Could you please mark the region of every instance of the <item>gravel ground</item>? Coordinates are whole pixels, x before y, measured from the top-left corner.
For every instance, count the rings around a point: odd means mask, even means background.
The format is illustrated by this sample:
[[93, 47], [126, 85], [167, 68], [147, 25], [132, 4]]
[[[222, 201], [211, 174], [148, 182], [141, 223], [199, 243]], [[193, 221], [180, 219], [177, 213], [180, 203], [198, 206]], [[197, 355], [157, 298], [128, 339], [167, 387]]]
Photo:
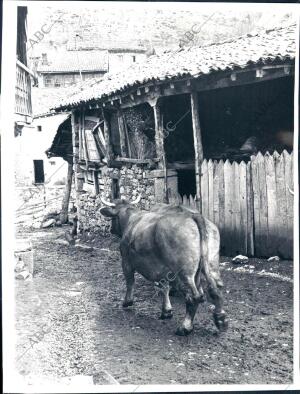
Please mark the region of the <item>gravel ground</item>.
[[42, 379], [59, 382], [61, 378], [83, 375], [93, 384], [200, 384], [291, 383], [293, 366], [293, 311], [292, 262], [269, 263], [261, 259], [251, 259], [246, 267], [241, 268], [233, 265], [229, 258], [223, 257], [221, 265], [225, 289], [225, 308], [228, 314], [230, 326], [226, 333], [219, 334], [213, 323], [212, 314], [208, 303], [200, 305], [195, 321], [195, 330], [189, 337], [176, 337], [174, 332], [178, 322], [183, 318], [185, 309], [183, 300], [179, 297], [172, 297], [174, 316], [172, 320], [159, 320], [161, 302], [152, 284], [137, 276], [134, 307], [124, 310], [121, 305], [125, 288], [121, 268], [117, 241], [111, 237], [93, 241], [94, 251], [82, 251], [60, 244], [58, 240], [64, 238], [64, 228], [24, 232], [19, 232], [17, 237], [31, 237], [35, 250], [34, 277], [32, 281], [16, 280], [17, 369], [28, 383]]

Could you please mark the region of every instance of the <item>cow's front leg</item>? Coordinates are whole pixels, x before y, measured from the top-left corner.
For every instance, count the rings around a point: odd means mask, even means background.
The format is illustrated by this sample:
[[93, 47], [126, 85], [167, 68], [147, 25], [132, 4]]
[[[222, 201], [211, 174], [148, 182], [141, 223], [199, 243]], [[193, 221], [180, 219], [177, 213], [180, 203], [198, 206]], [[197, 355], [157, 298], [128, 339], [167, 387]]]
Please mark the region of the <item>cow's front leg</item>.
[[122, 263], [123, 273], [125, 278], [126, 284], [126, 291], [125, 298], [123, 302], [123, 307], [125, 308], [133, 305], [133, 301], [134, 281], [135, 283], [134, 276], [134, 271], [130, 266], [126, 259], [122, 259]]
[[191, 333], [193, 329], [193, 321], [199, 304], [202, 300], [202, 296], [199, 292], [196, 286], [193, 278], [184, 278], [181, 282], [181, 287], [183, 292], [185, 296], [186, 304], [186, 314], [184, 319], [182, 323], [178, 327], [176, 331], [176, 335], [185, 336]]
[[167, 283], [163, 285], [160, 290], [161, 290], [163, 298], [162, 307], [162, 312], [160, 318], [161, 319], [169, 319], [173, 317], [172, 307], [169, 296], [170, 288], [169, 283]]

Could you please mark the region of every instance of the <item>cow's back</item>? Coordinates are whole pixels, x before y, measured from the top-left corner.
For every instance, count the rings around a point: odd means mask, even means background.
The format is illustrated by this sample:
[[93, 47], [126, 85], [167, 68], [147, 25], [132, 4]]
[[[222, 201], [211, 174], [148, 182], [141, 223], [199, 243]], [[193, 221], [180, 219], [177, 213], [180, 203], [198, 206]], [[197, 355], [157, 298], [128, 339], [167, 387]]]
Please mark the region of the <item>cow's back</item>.
[[195, 274], [199, 266], [201, 253], [200, 242], [200, 236], [197, 225], [191, 216], [177, 210], [168, 212], [162, 211], [154, 212], [144, 212], [134, 218], [129, 225], [122, 239], [122, 247], [128, 249], [128, 257], [136, 270], [150, 280], [159, 280], [159, 276], [163, 277], [168, 272], [176, 272], [181, 271], [187, 274]]

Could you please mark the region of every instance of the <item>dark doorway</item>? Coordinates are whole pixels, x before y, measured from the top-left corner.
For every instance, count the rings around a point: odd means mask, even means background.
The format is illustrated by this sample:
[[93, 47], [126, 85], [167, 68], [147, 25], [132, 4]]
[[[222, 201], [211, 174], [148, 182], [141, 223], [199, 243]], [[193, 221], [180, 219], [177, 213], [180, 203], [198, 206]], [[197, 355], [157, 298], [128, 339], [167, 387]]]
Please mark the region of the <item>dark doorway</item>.
[[186, 195], [187, 197], [190, 195], [195, 196], [196, 194], [196, 185], [195, 174], [195, 170], [179, 170], [177, 171], [178, 177], [178, 192], [181, 196]]
[[40, 184], [44, 183], [45, 181], [44, 171], [44, 167], [43, 160], [34, 160], [34, 177], [35, 183]]

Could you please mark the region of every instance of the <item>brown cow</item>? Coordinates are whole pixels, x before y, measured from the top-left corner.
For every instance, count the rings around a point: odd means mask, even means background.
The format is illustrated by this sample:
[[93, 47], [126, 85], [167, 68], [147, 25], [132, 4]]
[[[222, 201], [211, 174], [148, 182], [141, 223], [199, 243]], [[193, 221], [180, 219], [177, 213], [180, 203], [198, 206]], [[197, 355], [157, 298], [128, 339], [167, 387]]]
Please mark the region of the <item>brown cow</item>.
[[[134, 273], [138, 272], [150, 281], [155, 282], [163, 281], [168, 284], [168, 279], [172, 277], [183, 294], [186, 302], [186, 315], [183, 321], [176, 330], [176, 335], [188, 335], [193, 329], [193, 321], [199, 302], [203, 302], [203, 292], [201, 284], [202, 277], [206, 279], [210, 297], [215, 306], [214, 319], [216, 326], [221, 330], [225, 330], [228, 324], [224, 310], [221, 289], [223, 285], [219, 270], [219, 249], [220, 245], [219, 232], [216, 226], [197, 212], [184, 207], [161, 204], [155, 207], [150, 211], [142, 211], [125, 200], [116, 200], [113, 204], [102, 200], [107, 206], [100, 209], [101, 214], [112, 219], [112, 232], [121, 236], [120, 248], [122, 259], [122, 267], [126, 282], [127, 289], [123, 306], [127, 307], [133, 304]], [[169, 284], [164, 289], [164, 295], [161, 318], [172, 318], [172, 308], [169, 297]]]

